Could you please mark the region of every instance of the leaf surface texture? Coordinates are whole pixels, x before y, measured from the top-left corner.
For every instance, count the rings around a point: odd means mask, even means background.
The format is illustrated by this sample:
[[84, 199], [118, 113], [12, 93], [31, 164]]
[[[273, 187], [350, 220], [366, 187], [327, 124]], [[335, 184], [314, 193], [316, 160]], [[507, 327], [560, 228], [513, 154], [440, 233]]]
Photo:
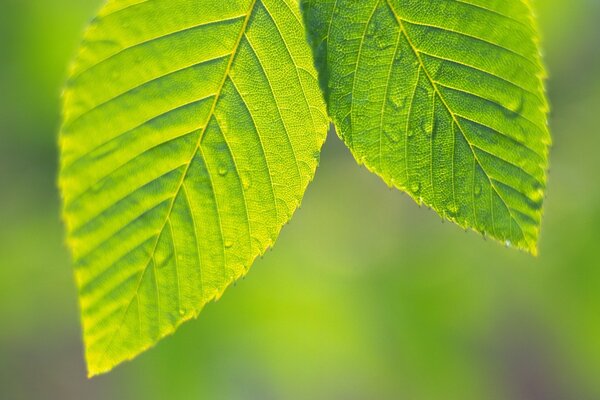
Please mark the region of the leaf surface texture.
[[529, 0], [304, 0], [304, 12], [329, 110], [339, 134], [357, 159], [389, 184], [407, 192], [420, 203], [424, 203], [446, 218], [513, 246], [536, 253], [546, 179], [548, 148], [551, 141], [547, 125], [547, 105], [543, 83], [545, 76], [539, 53], [537, 33]]
[[147, 349], [186, 320], [196, 316], [208, 301], [218, 298], [228, 285], [246, 273], [253, 260], [273, 244], [280, 230], [298, 206], [317, 165], [320, 148], [326, 136], [328, 123], [297, 1], [286, 0], [111, 0], [103, 7], [86, 32], [63, 95], [63, 123], [60, 135], [61, 167], [59, 180], [64, 204], [64, 214], [75, 265], [89, 375], [101, 373]]

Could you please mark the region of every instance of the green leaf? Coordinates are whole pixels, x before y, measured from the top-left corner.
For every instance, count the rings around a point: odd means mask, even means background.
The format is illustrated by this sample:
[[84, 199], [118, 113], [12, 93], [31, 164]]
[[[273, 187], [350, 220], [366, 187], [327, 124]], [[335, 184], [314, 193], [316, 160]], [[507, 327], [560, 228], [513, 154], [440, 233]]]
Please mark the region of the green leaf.
[[207, 302], [219, 298], [227, 286], [245, 274], [254, 259], [273, 244], [282, 226], [290, 219], [316, 169], [320, 148], [326, 136], [328, 123], [298, 5], [295, 0], [109, 0], [88, 28], [64, 93], [64, 120], [60, 135], [61, 163], [60, 179], [69, 244], [73, 252], [80, 302], [89, 375], [99, 374], [149, 348], [183, 322], [197, 315]]
[[547, 127], [547, 104], [543, 85], [544, 71], [540, 60], [537, 35], [529, 0], [304, 0], [304, 16], [311, 38], [328, 107], [339, 134], [357, 159], [389, 184], [407, 192], [420, 203], [424, 203], [446, 218], [513, 246], [536, 253], [546, 178], [548, 150], [551, 141]]

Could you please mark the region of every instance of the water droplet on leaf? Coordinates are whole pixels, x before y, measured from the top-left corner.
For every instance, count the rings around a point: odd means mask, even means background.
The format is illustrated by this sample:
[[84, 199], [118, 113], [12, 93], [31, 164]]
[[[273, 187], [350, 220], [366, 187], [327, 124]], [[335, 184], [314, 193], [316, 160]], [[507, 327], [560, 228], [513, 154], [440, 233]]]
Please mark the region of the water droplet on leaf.
[[400, 132], [394, 124], [390, 123], [386, 123], [383, 127], [383, 131], [384, 133], [392, 142], [397, 143], [400, 139]]
[[505, 105], [506, 109], [504, 109], [506, 115], [510, 118], [514, 118], [518, 116], [523, 110], [524, 105], [524, 101], [523, 94], [519, 96], [514, 96], [510, 98], [509, 102]]
[[415, 194], [419, 193], [421, 187], [420, 182], [416, 181], [415, 181], [411, 183], [410, 188], [413, 194]]
[[429, 136], [433, 135], [433, 121], [431, 117], [426, 115], [421, 120], [421, 129], [423, 133]]
[[449, 216], [453, 217], [457, 216], [459, 211], [459, 207], [453, 202], [451, 202], [447, 207]]
[[245, 190], [247, 190], [252, 186], [252, 182], [250, 174], [243, 174], [241, 177], [241, 179], [242, 185]]

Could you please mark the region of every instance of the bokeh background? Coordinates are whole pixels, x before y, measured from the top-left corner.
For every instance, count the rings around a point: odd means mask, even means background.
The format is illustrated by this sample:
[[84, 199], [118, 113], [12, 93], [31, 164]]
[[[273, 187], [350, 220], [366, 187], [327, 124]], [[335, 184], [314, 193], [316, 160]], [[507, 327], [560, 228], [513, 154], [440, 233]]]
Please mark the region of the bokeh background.
[[308, 190], [303, 205], [271, 251], [254, 265], [250, 274], [200, 315], [158, 346], [107, 375], [90, 380], [85, 375], [75, 287], [60, 218], [56, 179], [60, 86], [85, 24], [100, 5], [100, 0], [3, 0], [0, 15], [0, 399], [245, 399], [600, 400], [600, 130], [598, 121], [600, 100], [600, 0], [539, 0], [537, 4], [550, 78], [548, 87], [553, 109], [550, 120], [554, 138], [540, 255], [537, 259], [467, 233], [420, 207], [358, 166], [333, 134], [325, 145], [316, 179]]

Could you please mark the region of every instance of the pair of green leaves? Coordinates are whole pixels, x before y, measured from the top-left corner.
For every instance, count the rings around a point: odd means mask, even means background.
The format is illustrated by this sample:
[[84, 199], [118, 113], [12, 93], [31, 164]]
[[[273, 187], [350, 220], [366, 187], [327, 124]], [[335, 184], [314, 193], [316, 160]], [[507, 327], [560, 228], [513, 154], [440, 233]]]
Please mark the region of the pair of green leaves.
[[290, 219], [315, 171], [330, 119], [358, 162], [450, 220], [535, 254], [538, 235], [550, 138], [546, 121], [547, 107], [536, 31], [528, 0], [305, 0], [132, 0], [109, 0], [88, 28], [64, 92], [60, 182], [69, 244], [73, 252], [81, 309], [89, 375], [101, 373], [149, 348], [222, 294], [227, 286], [246, 273], [255, 258], [273, 245], [282, 226]]

